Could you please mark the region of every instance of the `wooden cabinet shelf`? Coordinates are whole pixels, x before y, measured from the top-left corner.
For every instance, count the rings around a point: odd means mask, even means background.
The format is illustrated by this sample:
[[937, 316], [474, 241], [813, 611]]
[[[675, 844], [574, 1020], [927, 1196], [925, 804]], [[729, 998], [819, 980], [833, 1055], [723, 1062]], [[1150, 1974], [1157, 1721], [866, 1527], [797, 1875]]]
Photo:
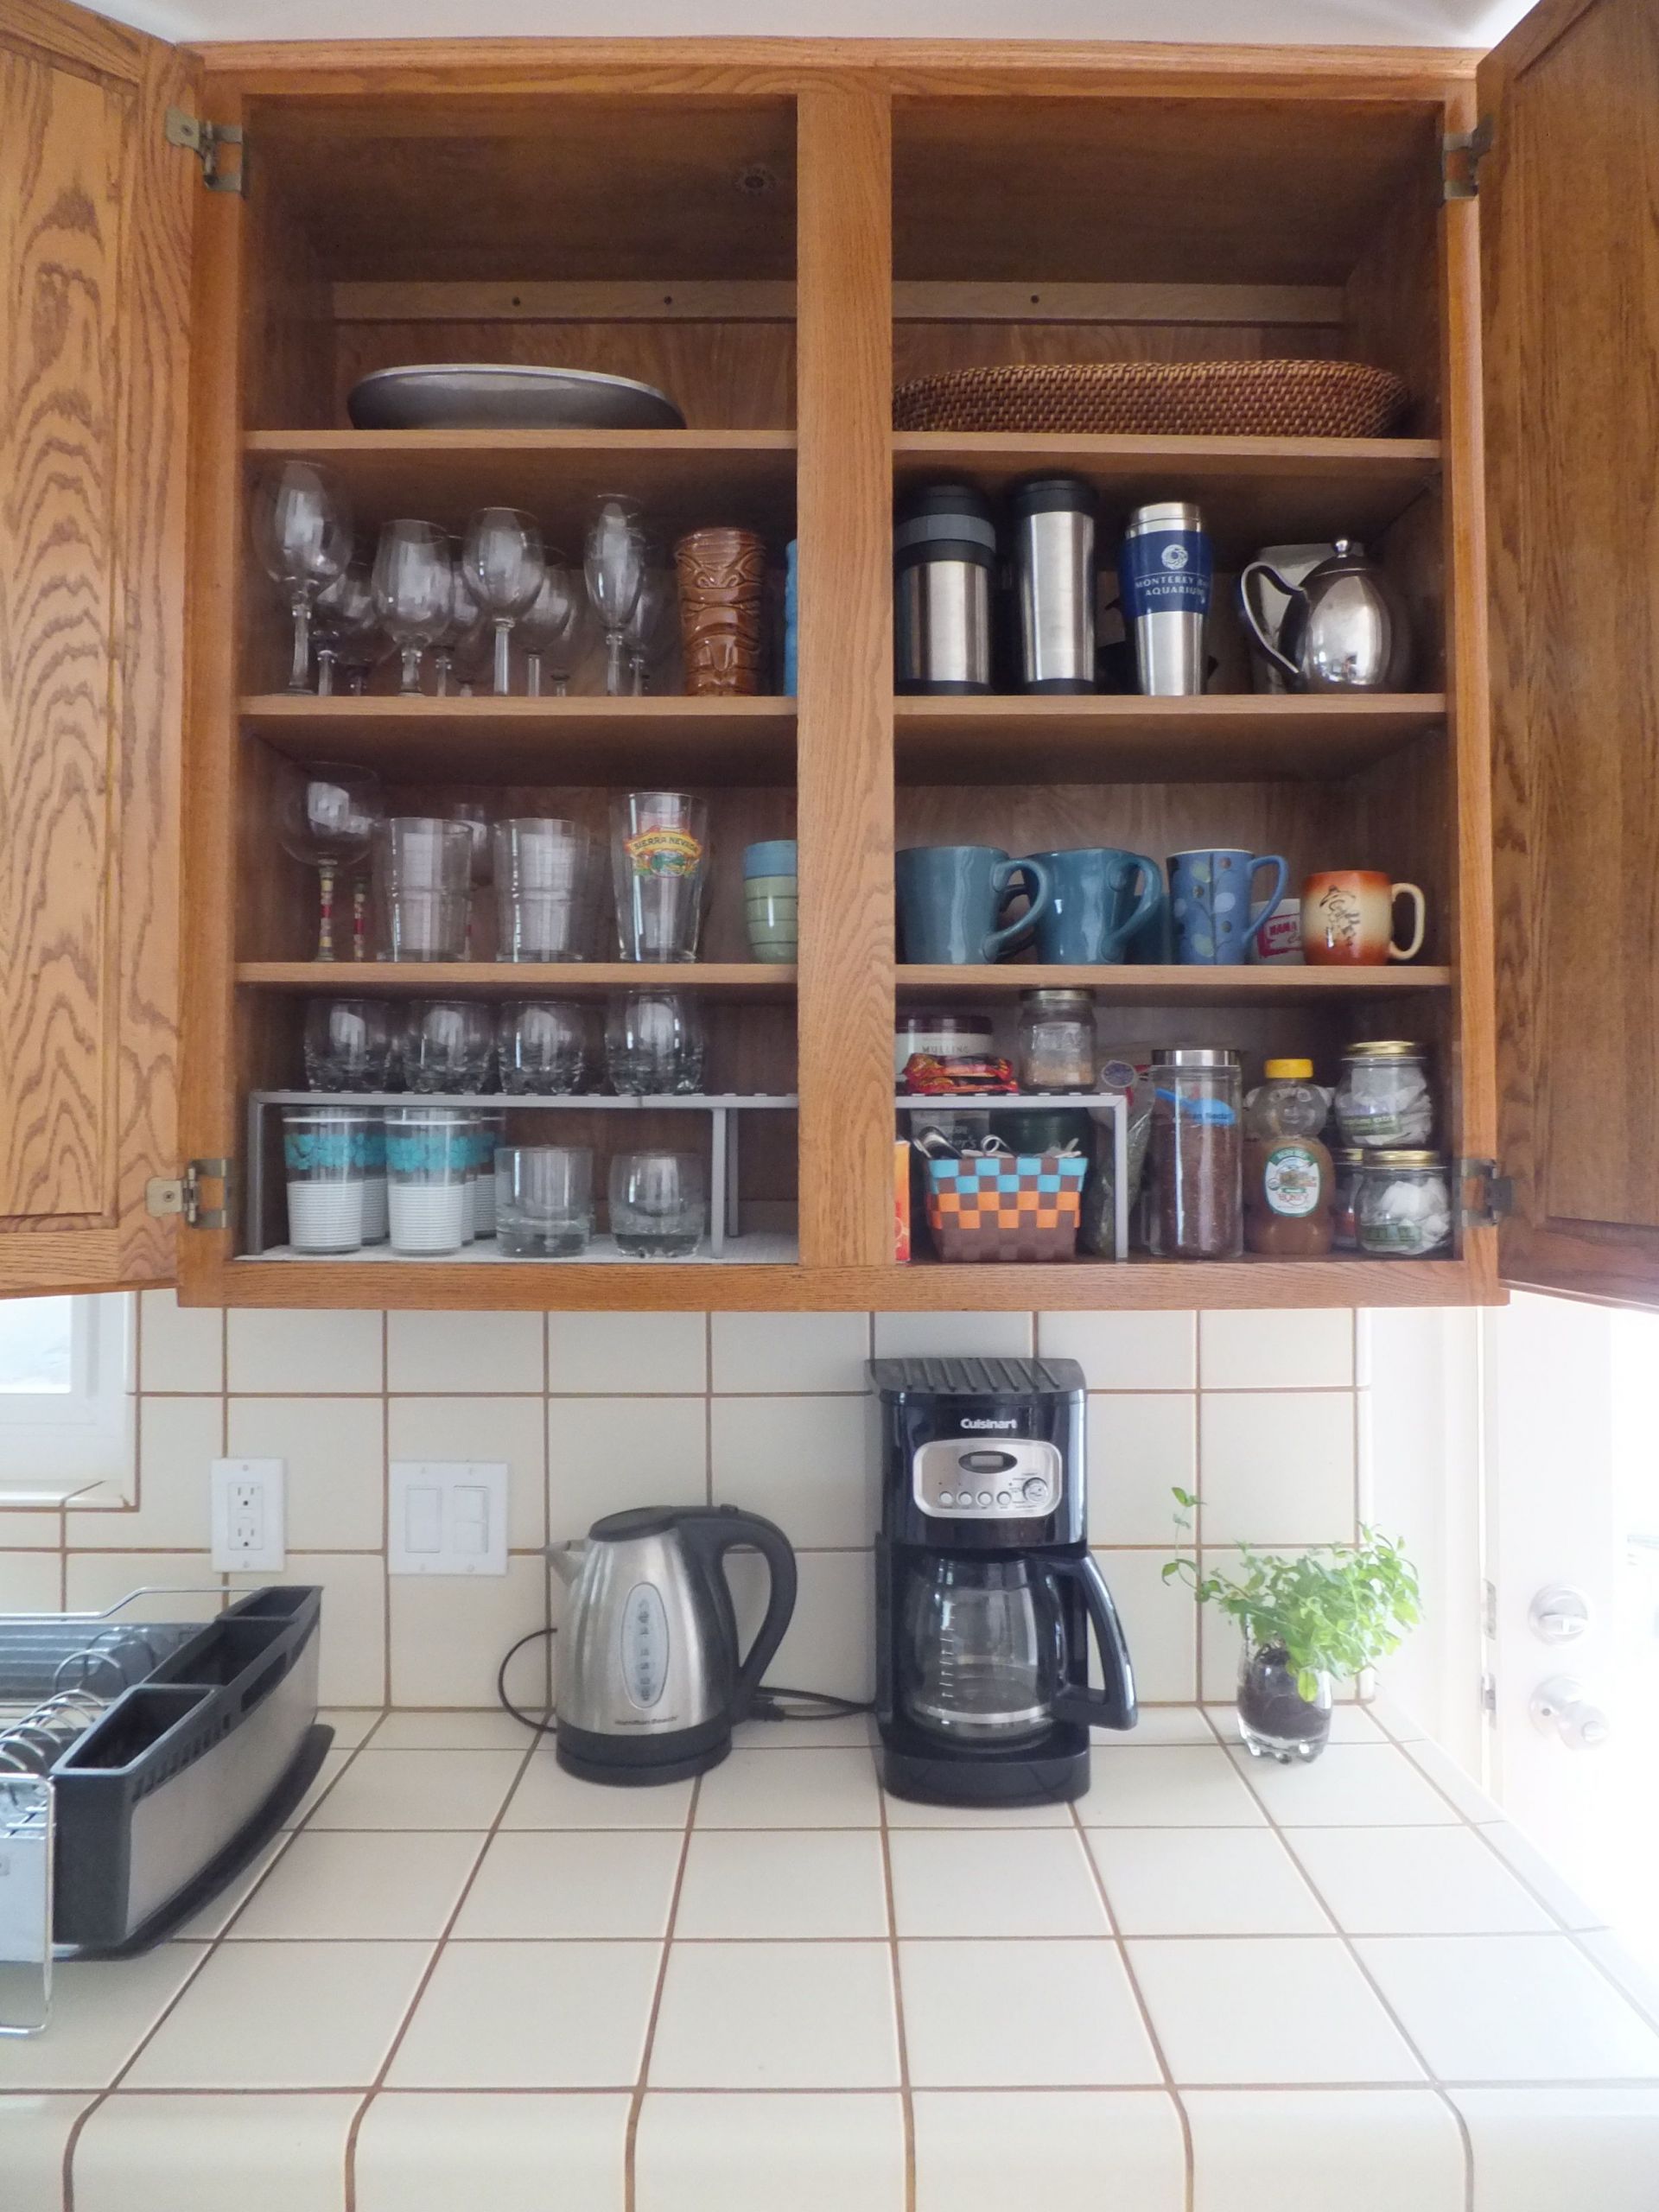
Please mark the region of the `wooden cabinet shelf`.
[[1429, 998], [1451, 988], [1452, 971], [1445, 966], [1402, 963], [1386, 967], [1348, 969], [1276, 966], [1205, 967], [1178, 965], [1115, 966], [1046, 965], [1014, 962], [989, 965], [899, 964], [895, 974], [900, 997], [976, 997], [1040, 988], [1087, 988], [1102, 1002], [1123, 1005], [1257, 1006], [1340, 1003], [1346, 1000], [1369, 1001], [1400, 994]]
[[623, 988], [669, 988], [704, 992], [736, 1002], [788, 1001], [796, 990], [796, 969], [791, 965], [754, 963], [657, 964], [612, 963], [566, 963], [470, 962], [419, 963], [294, 961], [243, 963], [234, 970], [237, 983], [270, 990], [357, 996], [404, 995], [517, 998], [540, 995], [587, 997]]
[[1027, 784], [1034, 779], [1083, 784], [1325, 780], [1370, 767], [1445, 721], [1447, 701], [1434, 693], [1417, 695], [1294, 696], [1244, 694], [1173, 699], [1109, 695], [1091, 697], [901, 697], [894, 711], [895, 773], [904, 784]]
[[323, 698], [276, 693], [243, 699], [241, 726], [289, 759], [302, 762], [346, 759], [388, 775], [505, 785], [689, 781], [702, 785], [787, 785], [795, 779], [795, 702], [789, 697], [406, 697], [378, 695]]

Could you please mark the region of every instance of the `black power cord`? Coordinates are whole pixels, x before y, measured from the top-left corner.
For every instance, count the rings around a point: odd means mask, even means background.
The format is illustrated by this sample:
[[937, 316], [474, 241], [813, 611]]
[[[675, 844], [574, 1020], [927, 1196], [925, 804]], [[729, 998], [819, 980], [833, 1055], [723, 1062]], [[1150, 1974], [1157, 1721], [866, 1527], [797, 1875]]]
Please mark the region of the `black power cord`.
[[[871, 1713], [874, 1704], [809, 1690], [763, 1684], [753, 1697], [747, 1718], [769, 1722], [823, 1720]], [[538, 1719], [518, 1707], [507, 1694], [506, 1678], [509, 1666], [520, 1650], [543, 1638], [550, 1639], [557, 1634], [556, 1627], [547, 1626], [528, 1632], [510, 1648], [499, 1668], [496, 1685], [499, 1704], [516, 1720], [538, 1736], [556, 1734], [556, 1723], [551, 1712]]]

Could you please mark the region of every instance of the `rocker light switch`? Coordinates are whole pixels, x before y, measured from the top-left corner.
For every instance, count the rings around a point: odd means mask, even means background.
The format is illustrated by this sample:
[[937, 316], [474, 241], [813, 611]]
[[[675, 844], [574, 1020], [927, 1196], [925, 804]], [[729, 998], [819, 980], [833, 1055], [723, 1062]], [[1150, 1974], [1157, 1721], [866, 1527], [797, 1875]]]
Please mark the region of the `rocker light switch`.
[[507, 1464], [393, 1462], [390, 1470], [390, 1535], [387, 1571], [394, 1574], [462, 1575], [505, 1575], [507, 1557]]

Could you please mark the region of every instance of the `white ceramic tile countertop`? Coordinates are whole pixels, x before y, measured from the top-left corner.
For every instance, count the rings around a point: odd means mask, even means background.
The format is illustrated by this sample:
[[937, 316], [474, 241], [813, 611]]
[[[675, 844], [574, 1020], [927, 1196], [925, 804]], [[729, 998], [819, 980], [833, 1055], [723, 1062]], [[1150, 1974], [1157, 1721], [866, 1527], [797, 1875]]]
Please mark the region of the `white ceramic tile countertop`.
[[1325, 1758], [1306, 1770], [1254, 1766], [1230, 1740], [1229, 1713], [1161, 1708], [1130, 1738], [1097, 1744], [1092, 1791], [1077, 1807], [976, 1816], [882, 1800], [862, 1722], [749, 1729], [732, 1759], [695, 1786], [616, 1792], [574, 1783], [499, 1713], [338, 1714], [339, 1744], [294, 1827], [212, 1911], [143, 1961], [61, 1968], [54, 2024], [35, 2042], [0, 2044], [0, 2202], [20, 2212], [449, 2212], [465, 2198], [512, 2212], [995, 2212], [1099, 2190], [1136, 2212], [1651, 2212], [1659, 2199], [1659, 2004], [1610, 1939], [1491, 1807], [1404, 1723], [1347, 1707]]

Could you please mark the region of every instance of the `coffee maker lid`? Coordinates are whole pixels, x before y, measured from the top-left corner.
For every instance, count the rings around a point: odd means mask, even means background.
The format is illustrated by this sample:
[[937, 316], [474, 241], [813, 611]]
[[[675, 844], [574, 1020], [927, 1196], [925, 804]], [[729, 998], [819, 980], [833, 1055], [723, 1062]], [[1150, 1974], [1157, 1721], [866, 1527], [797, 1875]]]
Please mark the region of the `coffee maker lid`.
[[907, 1357], [872, 1359], [868, 1368], [878, 1391], [885, 1399], [907, 1395], [1042, 1398], [1070, 1396], [1085, 1389], [1085, 1377], [1080, 1363], [1071, 1359], [1032, 1359], [995, 1357]]

